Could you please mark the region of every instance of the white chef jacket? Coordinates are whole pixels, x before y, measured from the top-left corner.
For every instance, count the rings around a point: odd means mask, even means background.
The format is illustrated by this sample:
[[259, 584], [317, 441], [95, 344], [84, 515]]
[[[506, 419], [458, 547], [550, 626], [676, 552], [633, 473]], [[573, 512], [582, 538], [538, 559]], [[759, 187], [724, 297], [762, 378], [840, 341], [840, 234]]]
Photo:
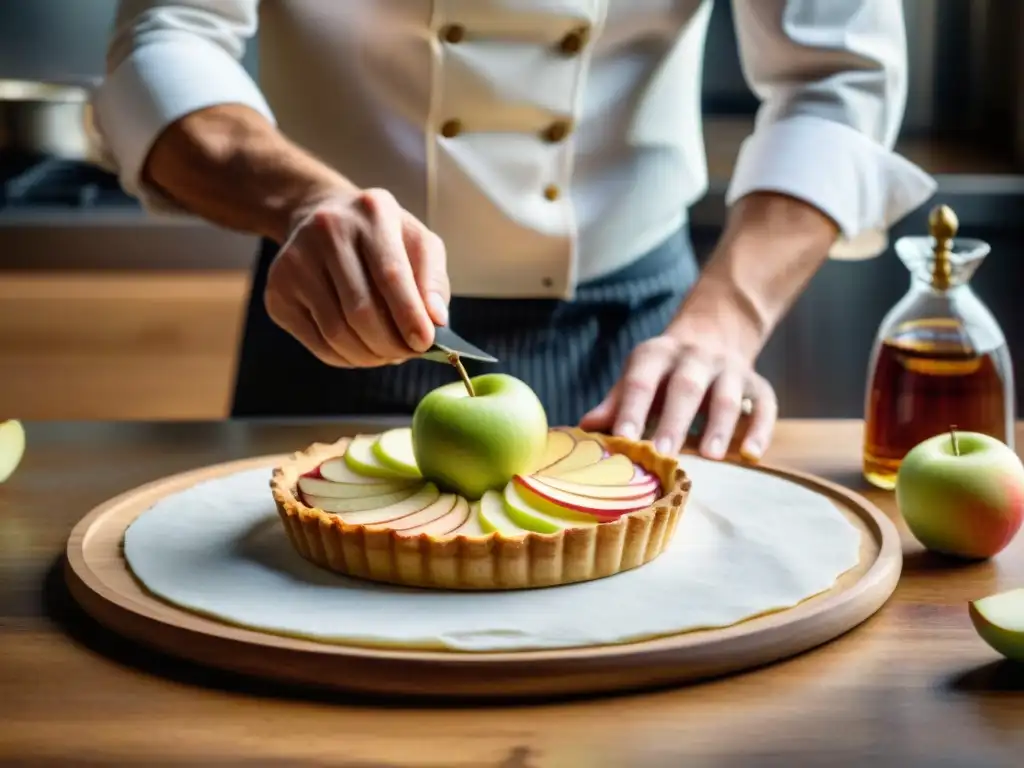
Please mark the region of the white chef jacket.
[[[687, 207], [705, 194], [708, 182], [701, 121], [701, 73], [711, 0], [126, 0], [119, 7], [106, 78], [93, 100], [103, 152], [127, 190], [155, 210], [174, 208], [142, 183], [139, 172], [154, 140], [169, 123], [197, 109], [224, 103], [244, 104], [262, 113], [287, 135], [362, 187], [384, 187], [445, 241], [453, 294], [498, 297], [572, 297], [576, 282], [612, 272], [639, 257], [685, 223]], [[754, 190], [775, 190], [806, 200], [838, 222], [842, 241], [871, 239], [927, 200], [936, 186], [928, 175], [891, 151], [902, 120], [907, 84], [904, 20], [899, 0], [732, 0], [744, 73], [762, 103], [753, 133], [743, 144], [725, 201], [729, 204]], [[239, 63], [247, 39], [259, 34], [259, 85]]]

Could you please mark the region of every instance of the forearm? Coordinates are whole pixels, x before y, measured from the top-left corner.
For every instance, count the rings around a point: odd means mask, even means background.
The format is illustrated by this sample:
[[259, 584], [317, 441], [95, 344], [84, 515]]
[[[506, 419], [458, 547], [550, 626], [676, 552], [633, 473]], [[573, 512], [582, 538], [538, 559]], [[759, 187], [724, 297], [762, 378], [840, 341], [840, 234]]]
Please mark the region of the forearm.
[[250, 108], [237, 105], [219, 105], [194, 112], [171, 124], [156, 140], [143, 168], [143, 180], [183, 209], [224, 227], [261, 235], [282, 243], [287, 236], [296, 206], [340, 187], [353, 187], [347, 179], [291, 142], [264, 117]]
[[687, 336], [712, 331], [724, 337], [733, 348], [751, 357], [756, 356], [772, 331], [804, 287], [825, 261], [839, 231], [835, 223], [813, 206], [791, 197], [773, 192], [756, 192], [743, 197], [732, 207], [724, 231], [715, 251], [669, 330]]

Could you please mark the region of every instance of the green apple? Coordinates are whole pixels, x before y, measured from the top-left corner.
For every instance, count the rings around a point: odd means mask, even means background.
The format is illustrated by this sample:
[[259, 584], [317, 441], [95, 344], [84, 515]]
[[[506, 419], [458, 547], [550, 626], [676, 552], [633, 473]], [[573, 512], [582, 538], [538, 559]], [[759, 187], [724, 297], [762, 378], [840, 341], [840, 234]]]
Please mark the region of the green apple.
[[373, 445], [373, 451], [377, 459], [383, 464], [401, 473], [416, 477], [420, 474], [416, 462], [412, 442], [411, 428], [404, 427], [389, 430], [380, 435]]
[[976, 630], [982, 639], [996, 651], [1009, 659], [1024, 662], [1024, 587], [985, 597], [969, 603], [969, 615]]
[[896, 480], [895, 493], [899, 509], [911, 533], [928, 549], [939, 553], [970, 559], [986, 559], [1003, 550], [1017, 534], [1024, 520], [1024, 464], [1014, 451], [998, 439], [981, 433], [952, 431], [929, 438], [913, 448], [902, 461]]
[[20, 421], [12, 419], [0, 422], [0, 483], [4, 482], [9, 478], [20, 463], [24, 453], [26, 442], [25, 431]]
[[547, 418], [541, 401], [528, 385], [517, 378], [504, 374], [486, 374], [471, 380], [475, 395], [471, 396], [461, 380], [430, 391], [418, 404], [412, 418], [412, 437], [415, 460], [423, 476], [443, 487], [473, 500], [480, 499], [487, 490], [500, 490], [516, 474], [537, 466], [546, 453], [548, 434]]
[[381, 461], [374, 450], [374, 446], [377, 437], [369, 435], [358, 435], [351, 440], [344, 456], [345, 462], [353, 472], [372, 477], [390, 479], [397, 479], [415, 477], [419, 477], [419, 472], [411, 473], [404, 470], [400, 470]]

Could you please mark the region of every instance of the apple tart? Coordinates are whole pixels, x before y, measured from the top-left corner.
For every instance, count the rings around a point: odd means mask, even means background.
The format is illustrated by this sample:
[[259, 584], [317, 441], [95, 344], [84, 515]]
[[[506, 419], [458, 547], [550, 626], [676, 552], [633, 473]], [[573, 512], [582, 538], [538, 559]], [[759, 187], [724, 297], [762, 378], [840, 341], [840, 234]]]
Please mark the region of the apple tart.
[[470, 496], [420, 471], [413, 445], [413, 427], [312, 445], [273, 470], [270, 489], [294, 549], [313, 563], [344, 575], [388, 583], [436, 589], [491, 590], [534, 588], [592, 580], [641, 566], [659, 556], [671, 542], [688, 496], [690, 481], [674, 457], [658, 454], [651, 443], [589, 433], [573, 428], [545, 428], [546, 440], [530, 464], [501, 485]]

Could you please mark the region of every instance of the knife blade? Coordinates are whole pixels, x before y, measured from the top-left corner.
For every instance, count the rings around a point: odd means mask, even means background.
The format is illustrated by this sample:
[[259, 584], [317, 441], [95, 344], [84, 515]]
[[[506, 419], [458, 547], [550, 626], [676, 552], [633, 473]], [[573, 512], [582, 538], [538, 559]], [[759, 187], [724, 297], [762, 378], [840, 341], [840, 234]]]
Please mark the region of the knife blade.
[[461, 358], [491, 363], [499, 362], [497, 358], [485, 352], [459, 336], [447, 326], [437, 326], [435, 330], [435, 338], [432, 347], [420, 356], [423, 359], [449, 364], [449, 354], [455, 353]]

